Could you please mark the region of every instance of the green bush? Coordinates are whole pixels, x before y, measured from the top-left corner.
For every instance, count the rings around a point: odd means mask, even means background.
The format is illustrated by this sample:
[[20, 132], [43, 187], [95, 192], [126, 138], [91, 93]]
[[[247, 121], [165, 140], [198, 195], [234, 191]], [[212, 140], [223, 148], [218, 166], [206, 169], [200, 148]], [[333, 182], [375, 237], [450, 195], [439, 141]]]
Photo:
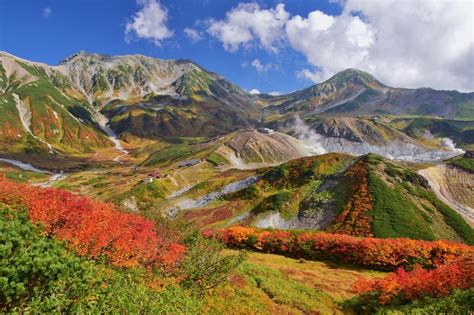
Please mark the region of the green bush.
[[198, 232], [191, 235], [185, 242], [188, 247], [187, 256], [181, 266], [182, 272], [185, 278], [181, 283], [184, 288], [190, 289], [194, 292], [200, 295], [206, 291], [216, 287], [225, 282], [229, 274], [244, 261], [246, 257], [246, 253], [241, 251], [237, 254], [222, 255], [221, 251], [225, 248], [219, 241], [212, 239], [205, 238]]
[[291, 193], [287, 191], [282, 191], [268, 197], [255, 207], [252, 211], [255, 214], [263, 213], [269, 211], [281, 211], [285, 205], [291, 198]]
[[18, 312], [29, 310], [34, 310], [42, 312], [61, 311], [69, 310], [77, 300], [87, 296], [88, 292], [96, 283], [93, 271], [92, 264], [85, 261], [67, 252], [63, 247], [53, 240], [41, 236], [41, 229], [30, 222], [25, 210], [12, 209], [0, 203], [0, 235], [2, 235], [0, 243], [0, 310]]

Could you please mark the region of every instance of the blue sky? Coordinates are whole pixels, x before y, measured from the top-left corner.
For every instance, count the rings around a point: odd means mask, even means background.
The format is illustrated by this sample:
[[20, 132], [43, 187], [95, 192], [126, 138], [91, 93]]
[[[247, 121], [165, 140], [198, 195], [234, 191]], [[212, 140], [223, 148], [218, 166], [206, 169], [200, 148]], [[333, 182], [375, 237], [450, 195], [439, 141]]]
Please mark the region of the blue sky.
[[1, 0], [0, 5], [0, 49], [23, 58], [55, 65], [62, 59], [79, 50], [116, 55], [137, 53], [164, 59], [190, 59], [246, 89], [257, 89], [262, 92], [289, 92], [321, 81], [346, 68], [353, 67], [369, 71], [384, 82], [394, 86], [416, 87], [425, 86], [448, 89], [473, 90], [474, 66], [473, 2], [459, 1], [443, 7], [433, 0], [400, 1], [350, 0], [341, 2], [336, 0], [324, 1], [293, 0], [281, 1], [185, 0], [179, 1], [159, 0]]

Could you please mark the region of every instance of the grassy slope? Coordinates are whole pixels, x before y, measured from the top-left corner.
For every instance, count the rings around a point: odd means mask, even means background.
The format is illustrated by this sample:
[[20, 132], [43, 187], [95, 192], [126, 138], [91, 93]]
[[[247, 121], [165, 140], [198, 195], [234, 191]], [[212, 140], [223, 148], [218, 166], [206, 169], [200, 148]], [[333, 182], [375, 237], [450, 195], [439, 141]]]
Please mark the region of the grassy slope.
[[373, 197], [373, 215], [374, 219], [373, 230], [376, 237], [405, 237], [428, 240], [441, 239], [450, 239], [458, 241], [463, 241], [469, 244], [474, 244], [474, 231], [458, 213], [440, 201], [426, 185], [422, 177], [409, 168], [386, 161], [371, 154], [368, 159], [369, 176], [368, 174], [369, 189]]
[[204, 308], [207, 313], [218, 314], [305, 314], [311, 313], [334, 314], [342, 314], [342, 310], [338, 303], [345, 299], [354, 296], [349, 290], [358, 277], [383, 277], [383, 273], [349, 267], [323, 262], [298, 260], [272, 254], [254, 253], [249, 253], [248, 260], [241, 265], [229, 278], [230, 282], [222, 287], [206, 298]]
[[469, 172], [474, 173], [474, 160], [472, 159], [462, 157], [460, 158], [456, 158], [452, 159], [447, 163], [449, 164], [460, 168], [464, 170]]

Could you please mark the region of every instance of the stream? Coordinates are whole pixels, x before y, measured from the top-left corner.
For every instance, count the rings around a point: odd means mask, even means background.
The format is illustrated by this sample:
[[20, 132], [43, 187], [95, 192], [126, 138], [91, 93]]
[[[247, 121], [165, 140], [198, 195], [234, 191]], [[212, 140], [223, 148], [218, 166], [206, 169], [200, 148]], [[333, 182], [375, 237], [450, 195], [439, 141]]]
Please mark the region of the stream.
[[37, 173], [48, 174], [52, 174], [48, 180], [48, 181], [41, 183], [35, 184], [36, 186], [45, 187], [50, 187], [56, 182], [65, 178], [67, 175], [61, 171], [61, 172], [57, 173], [53, 173], [48, 171], [39, 169], [31, 165], [31, 164], [12, 159], [0, 158], [0, 162], [4, 162], [12, 165], [23, 170]]
[[99, 125], [102, 130], [106, 133], [108, 137], [114, 144], [116, 149], [122, 154], [117, 156], [113, 160], [114, 162], [121, 163], [121, 162], [120, 158], [124, 156], [129, 154], [129, 152], [125, 149], [123, 147], [115, 132], [111, 129], [109, 125], [109, 121], [103, 114], [99, 112], [95, 112], [94, 117], [96, 121]]

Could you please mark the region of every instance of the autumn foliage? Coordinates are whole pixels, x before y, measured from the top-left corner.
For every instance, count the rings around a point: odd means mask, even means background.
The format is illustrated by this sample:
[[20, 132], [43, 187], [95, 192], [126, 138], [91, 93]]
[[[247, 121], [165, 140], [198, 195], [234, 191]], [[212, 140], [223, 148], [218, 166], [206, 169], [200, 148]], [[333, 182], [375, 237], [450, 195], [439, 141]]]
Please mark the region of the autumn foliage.
[[178, 242], [178, 236], [165, 228], [158, 228], [154, 221], [142, 217], [138, 215], [123, 213], [119, 211], [111, 204], [94, 200], [59, 189], [47, 189], [9, 182], [0, 176], [0, 202], [15, 205], [25, 205], [28, 209], [28, 215], [33, 222], [42, 224], [44, 228], [44, 233], [64, 241], [80, 255], [96, 259], [104, 257], [115, 266], [124, 267], [142, 266], [152, 268], [170, 269], [183, 257], [186, 248]]
[[354, 285], [354, 292], [359, 294], [359, 298], [363, 300], [367, 303], [373, 302], [383, 305], [396, 301], [401, 303], [426, 297], [441, 297], [449, 295], [455, 289], [466, 289], [474, 287], [474, 257], [472, 254], [464, 258], [439, 267], [433, 270], [426, 270], [418, 266], [412, 272], [407, 272], [402, 268], [397, 269], [395, 272], [381, 279], [359, 279]]
[[230, 247], [251, 249], [265, 252], [282, 254], [297, 258], [316, 259], [326, 259], [355, 264], [381, 270], [394, 270], [401, 266], [410, 269], [418, 265], [428, 268], [434, 268], [449, 263], [460, 257], [474, 252], [474, 247], [459, 243], [447, 241], [424, 241], [401, 238], [393, 239], [361, 238], [347, 235], [318, 232], [301, 232], [274, 230], [270, 231], [244, 227], [232, 227], [227, 229], [217, 230], [208, 230], [203, 232], [205, 236], [218, 238]]
[[354, 193], [336, 219], [336, 225], [337, 227], [335, 233], [346, 234], [356, 236], [370, 237], [374, 236], [372, 232], [372, 223], [373, 219], [372, 212], [373, 209], [371, 196], [369, 192], [367, 180], [367, 165], [364, 159], [360, 159], [350, 167], [346, 173], [346, 175], [353, 183]]

